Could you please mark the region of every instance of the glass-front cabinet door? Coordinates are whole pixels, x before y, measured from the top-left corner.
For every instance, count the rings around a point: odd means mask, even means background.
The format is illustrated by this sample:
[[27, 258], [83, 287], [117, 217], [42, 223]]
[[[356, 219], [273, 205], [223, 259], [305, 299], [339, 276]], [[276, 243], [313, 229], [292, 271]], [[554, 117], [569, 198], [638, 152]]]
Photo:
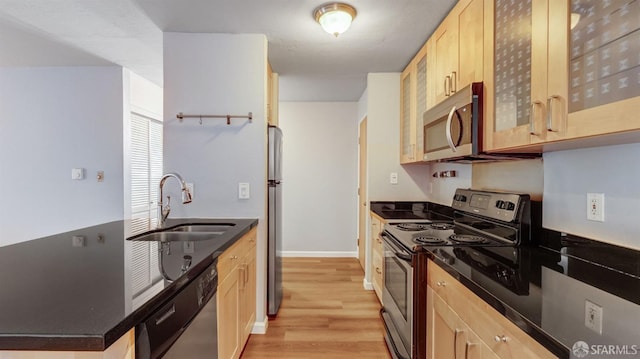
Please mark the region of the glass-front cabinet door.
[[[640, 129], [640, 116], [636, 113], [640, 107], [640, 0], [571, 0], [567, 8], [553, 9], [554, 1], [550, 2], [550, 16], [554, 16], [552, 10], [564, 11], [564, 16], [552, 21], [569, 29], [569, 36], [560, 38], [550, 31], [549, 44], [550, 83], [547, 104], [548, 117], [547, 122], [548, 140], [567, 139], [634, 130]], [[552, 88], [552, 81], [558, 81], [551, 70], [551, 66], [556, 66], [563, 59], [568, 73], [562, 78], [567, 80], [566, 88]], [[563, 54], [567, 57], [557, 57]]]
[[640, 105], [640, 4], [639, 0], [526, 0], [520, 1], [494, 0], [495, 37], [493, 74], [489, 78], [488, 87], [493, 86], [494, 91], [490, 92], [485, 113], [485, 143], [488, 150], [503, 151], [512, 149], [527, 152], [541, 151], [544, 144], [561, 141], [636, 130], [640, 130], [640, 117], [636, 114]]
[[415, 109], [414, 105], [415, 97], [413, 95], [415, 87], [415, 73], [413, 64], [410, 64], [403, 72], [401, 75], [400, 88], [401, 86], [400, 99], [400, 163], [410, 163], [414, 161], [415, 157], [415, 140], [413, 127], [415, 127], [415, 122], [411, 120], [415, 117]]
[[546, 0], [525, 0], [521, 1], [497, 0], [494, 3], [494, 13], [495, 39], [493, 45], [494, 62], [493, 73], [487, 85], [494, 88], [493, 99], [489, 95], [487, 101], [494, 101], [488, 104], [485, 114], [487, 121], [485, 128], [488, 134], [485, 140], [487, 149], [504, 149], [515, 148], [542, 141], [545, 135], [540, 129], [544, 109], [543, 100], [546, 90], [546, 74], [546, 62], [547, 13]]

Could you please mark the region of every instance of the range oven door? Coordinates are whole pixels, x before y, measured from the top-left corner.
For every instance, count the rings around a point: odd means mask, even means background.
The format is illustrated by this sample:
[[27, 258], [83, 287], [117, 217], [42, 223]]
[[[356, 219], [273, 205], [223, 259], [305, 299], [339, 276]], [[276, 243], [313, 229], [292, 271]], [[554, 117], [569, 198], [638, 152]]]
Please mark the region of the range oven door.
[[477, 154], [480, 147], [481, 119], [482, 110], [481, 105], [481, 99], [482, 83], [473, 83], [432, 108], [423, 113], [424, 148], [423, 160], [430, 161], [453, 159]]
[[384, 241], [384, 264], [383, 311], [383, 319], [387, 333], [386, 340], [394, 358], [411, 358], [412, 349], [413, 321], [413, 269], [411, 265], [412, 254], [384, 231], [381, 235]]

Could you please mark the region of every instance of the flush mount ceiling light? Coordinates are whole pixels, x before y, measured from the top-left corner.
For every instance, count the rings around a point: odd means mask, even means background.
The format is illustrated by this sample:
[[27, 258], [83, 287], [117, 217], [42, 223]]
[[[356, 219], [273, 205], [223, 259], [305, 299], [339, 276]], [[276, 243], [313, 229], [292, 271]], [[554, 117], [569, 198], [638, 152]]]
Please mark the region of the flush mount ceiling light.
[[326, 32], [332, 34], [336, 37], [345, 32], [350, 26], [352, 21], [356, 16], [357, 12], [352, 6], [342, 3], [329, 3], [321, 6], [314, 10], [314, 15], [315, 19], [322, 27]]

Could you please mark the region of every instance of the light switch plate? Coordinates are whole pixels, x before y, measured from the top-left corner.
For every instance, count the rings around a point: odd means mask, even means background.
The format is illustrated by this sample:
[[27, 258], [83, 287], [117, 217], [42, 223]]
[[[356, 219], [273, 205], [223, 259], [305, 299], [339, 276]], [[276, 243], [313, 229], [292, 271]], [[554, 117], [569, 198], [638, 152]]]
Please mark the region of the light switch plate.
[[238, 190], [238, 198], [241, 199], [249, 199], [250, 197], [250, 187], [249, 183], [239, 183]]

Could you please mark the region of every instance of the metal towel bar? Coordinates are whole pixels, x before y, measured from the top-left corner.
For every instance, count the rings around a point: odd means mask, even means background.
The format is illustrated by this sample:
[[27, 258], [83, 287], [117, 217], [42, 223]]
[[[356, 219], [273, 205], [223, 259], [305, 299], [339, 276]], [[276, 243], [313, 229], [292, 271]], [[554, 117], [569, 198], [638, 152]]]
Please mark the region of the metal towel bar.
[[227, 125], [231, 125], [231, 118], [245, 118], [249, 120], [251, 123], [253, 116], [252, 112], [249, 112], [247, 116], [239, 115], [186, 115], [181, 112], [179, 113], [178, 113], [176, 117], [182, 122], [184, 118], [199, 118], [200, 122], [201, 125], [202, 123], [202, 119], [205, 118], [222, 118], [227, 120]]

